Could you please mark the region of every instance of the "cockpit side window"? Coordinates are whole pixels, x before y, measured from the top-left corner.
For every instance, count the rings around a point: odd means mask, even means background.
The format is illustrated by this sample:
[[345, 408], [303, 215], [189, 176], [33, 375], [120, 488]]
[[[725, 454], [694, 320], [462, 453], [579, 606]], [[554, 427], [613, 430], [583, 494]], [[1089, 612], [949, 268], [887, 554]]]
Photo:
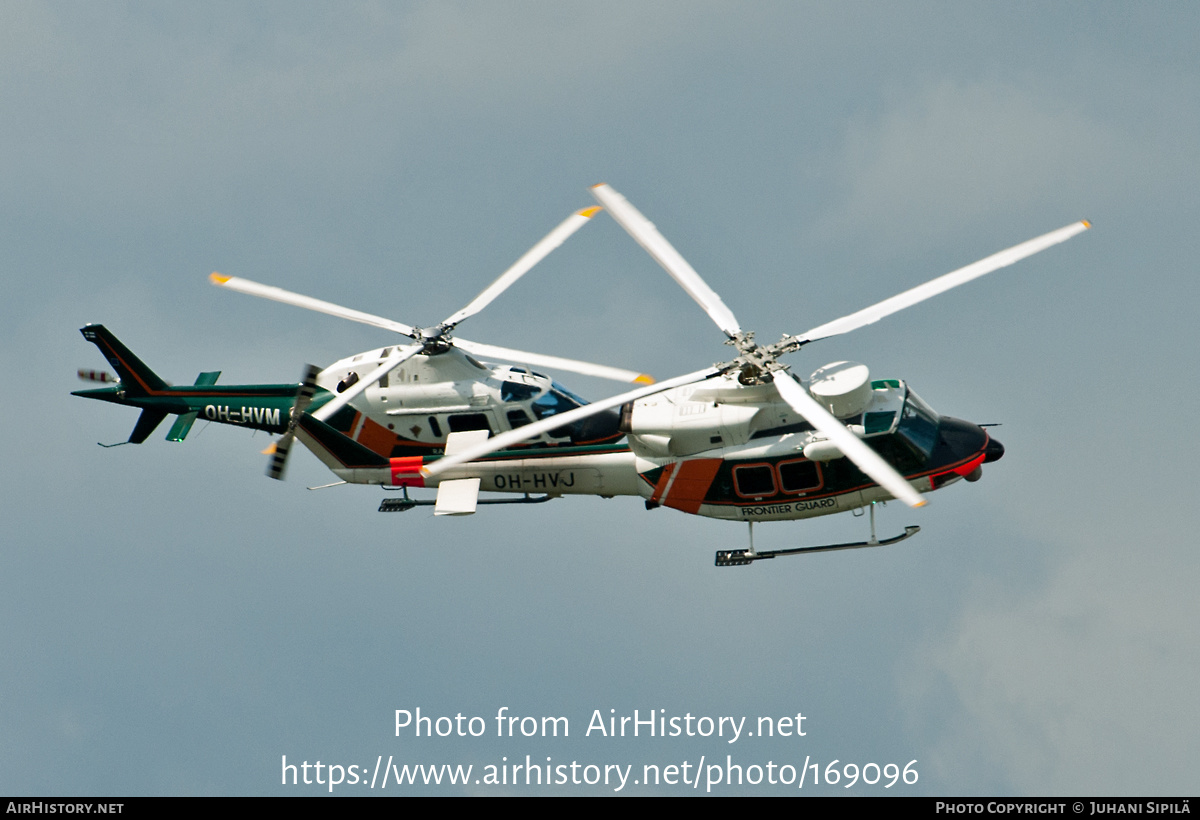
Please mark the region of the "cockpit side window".
[[448, 421], [451, 432], [458, 432], [478, 430], [486, 430], [491, 431], [491, 427], [488, 421], [486, 414], [480, 413], [462, 413], [450, 415]]
[[924, 460], [930, 457], [937, 442], [940, 417], [910, 389], [906, 397], [897, 431], [900, 438]]

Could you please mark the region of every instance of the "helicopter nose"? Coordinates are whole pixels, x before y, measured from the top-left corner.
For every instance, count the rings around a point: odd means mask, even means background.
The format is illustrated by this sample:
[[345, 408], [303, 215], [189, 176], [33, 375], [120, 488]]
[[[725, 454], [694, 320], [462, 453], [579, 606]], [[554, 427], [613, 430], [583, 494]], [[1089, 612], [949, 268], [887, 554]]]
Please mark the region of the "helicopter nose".
[[[973, 482], [982, 477], [982, 463], [999, 459], [1005, 450], [998, 441], [990, 438], [986, 429], [974, 423], [949, 417], [943, 415], [940, 427], [940, 436], [947, 463], [962, 465], [952, 470], [967, 480]], [[963, 472], [969, 463], [975, 466], [968, 472]]]

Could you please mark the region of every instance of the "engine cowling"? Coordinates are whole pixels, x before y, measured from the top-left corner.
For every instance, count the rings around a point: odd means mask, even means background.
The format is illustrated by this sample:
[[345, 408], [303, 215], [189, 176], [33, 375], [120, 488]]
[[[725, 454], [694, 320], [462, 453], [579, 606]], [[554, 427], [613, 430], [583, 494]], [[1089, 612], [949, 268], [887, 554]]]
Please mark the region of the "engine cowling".
[[749, 438], [752, 421], [761, 409], [758, 405], [732, 404], [709, 400], [691, 401], [676, 395], [669, 399], [657, 396], [622, 407], [620, 430], [630, 436], [636, 450], [640, 448], [659, 456], [678, 456], [689, 455], [720, 447], [743, 443]]
[[825, 365], [812, 373], [808, 389], [813, 398], [838, 419], [848, 418], [861, 414], [872, 402], [872, 389], [869, 370], [866, 365], [854, 362], [842, 361]]

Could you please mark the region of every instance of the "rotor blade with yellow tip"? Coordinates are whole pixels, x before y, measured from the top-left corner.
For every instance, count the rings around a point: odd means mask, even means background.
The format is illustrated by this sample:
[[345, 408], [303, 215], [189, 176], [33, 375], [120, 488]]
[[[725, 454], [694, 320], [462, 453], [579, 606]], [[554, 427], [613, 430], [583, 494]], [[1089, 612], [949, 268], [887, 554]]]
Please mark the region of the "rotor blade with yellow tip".
[[641, 384], [652, 384], [656, 381], [649, 375], [635, 371], [543, 354], [534, 353], [503, 347], [479, 343], [455, 337], [454, 344], [464, 351], [494, 361], [505, 361], [560, 370], [622, 382]]
[[1090, 221], [1082, 220], [1065, 227], [1019, 244], [944, 275], [859, 311], [812, 329], [790, 339], [801, 344], [845, 333], [875, 322], [880, 319], [989, 273], [1012, 264], [1069, 239], [1091, 227]]
[[234, 291], [275, 301], [398, 332], [411, 338], [416, 338], [416, 331], [411, 326], [382, 317], [351, 309], [272, 286], [265, 285], [242, 278], [227, 276], [214, 272], [209, 277], [212, 284]]
[[482, 310], [516, 281], [548, 255], [588, 221], [601, 208], [593, 206], [576, 212], [565, 220], [515, 262], [515, 263], [466, 306], [443, 321], [442, 326], [448, 329]]

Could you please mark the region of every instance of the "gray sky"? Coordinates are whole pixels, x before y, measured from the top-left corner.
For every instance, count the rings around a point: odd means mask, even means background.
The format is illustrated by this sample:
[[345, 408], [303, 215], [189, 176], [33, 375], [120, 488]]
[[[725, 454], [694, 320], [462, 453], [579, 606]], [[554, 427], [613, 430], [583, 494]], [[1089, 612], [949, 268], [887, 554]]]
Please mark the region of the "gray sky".
[[[1200, 75], [1194, 53], [1200, 14], [1189, 4], [593, 4], [0, 4], [0, 242], [7, 264], [0, 310], [8, 401], [0, 592], [0, 792], [38, 794], [300, 794], [280, 786], [281, 762], [496, 764], [502, 762], [683, 763], [919, 762], [916, 786], [855, 786], [850, 793], [1153, 794], [1194, 791], [1197, 725], [1195, 445], [1181, 423], [1199, 399], [1194, 372]], [[648, 215], [760, 339], [803, 331], [1022, 240], [1086, 217], [1096, 228], [1065, 245], [851, 335], [809, 346], [791, 361], [801, 375], [840, 358], [867, 362], [876, 376], [904, 378], [940, 412], [999, 427], [1008, 454], [978, 482], [936, 492], [925, 510], [883, 509], [881, 532], [918, 522], [923, 533], [901, 546], [715, 570], [712, 551], [744, 544], [744, 529], [623, 500], [573, 499], [449, 520], [375, 513], [382, 492], [365, 488], [303, 489], [330, 479], [307, 452], [293, 460], [286, 484], [263, 477], [265, 436], [198, 424], [186, 443], [100, 449], [129, 435], [136, 412], [71, 398], [75, 368], [104, 364], [76, 328], [102, 321], [167, 380], [221, 368], [223, 383], [296, 380], [303, 367], [392, 342], [386, 333], [211, 288], [205, 275], [216, 269], [421, 325], [449, 315], [589, 196], [588, 185], [608, 181]], [[469, 338], [676, 375], [723, 358], [720, 332], [607, 216], [590, 224], [463, 330]], [[805, 738], [585, 738], [594, 710], [620, 714], [805, 716]], [[759, 527], [756, 544], [769, 548], [860, 539], [866, 523], [846, 515]], [[489, 718], [486, 738], [395, 738], [395, 709]], [[493, 715], [504, 705], [515, 715], [568, 716], [570, 738], [495, 738]], [[604, 396], [611, 384], [563, 377], [579, 393]]]

